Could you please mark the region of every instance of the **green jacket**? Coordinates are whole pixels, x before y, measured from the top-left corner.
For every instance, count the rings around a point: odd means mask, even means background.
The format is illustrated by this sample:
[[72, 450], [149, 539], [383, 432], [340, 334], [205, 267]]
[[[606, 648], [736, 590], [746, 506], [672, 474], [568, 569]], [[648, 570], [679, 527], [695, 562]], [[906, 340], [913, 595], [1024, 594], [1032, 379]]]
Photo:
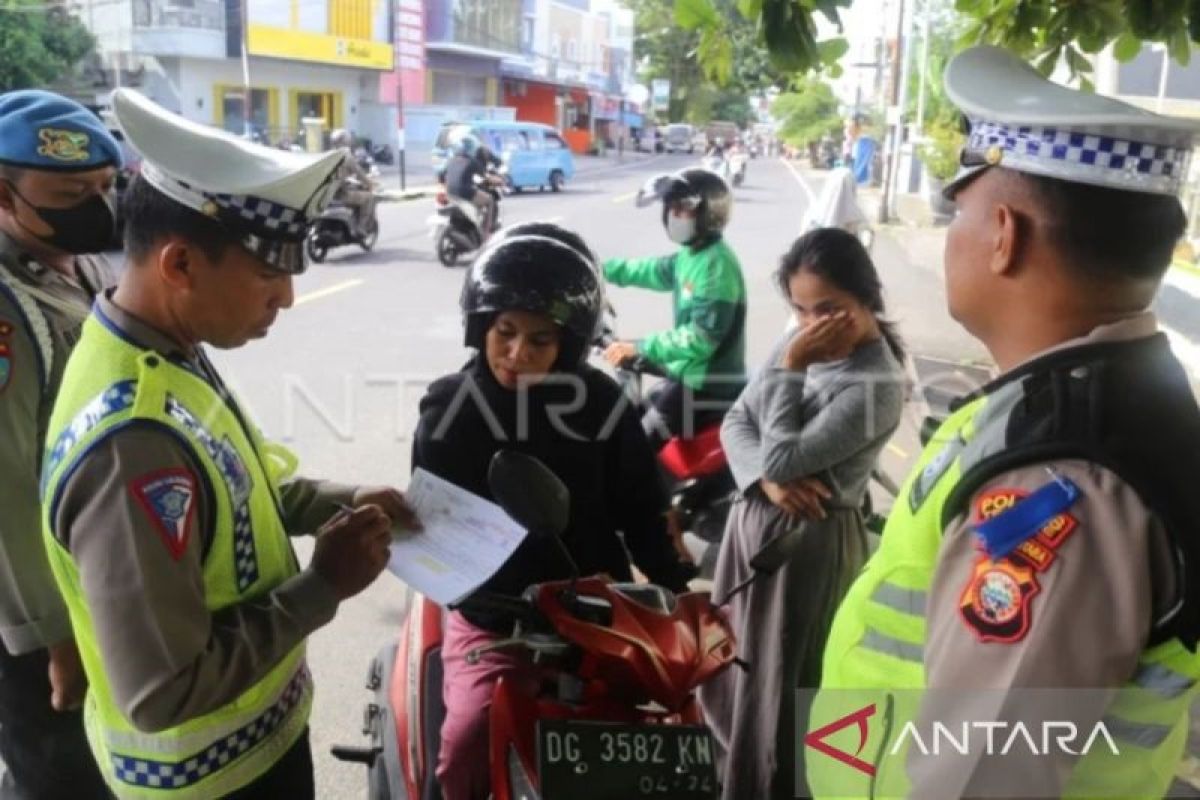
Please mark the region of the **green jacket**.
[[745, 345], [746, 291], [741, 267], [736, 255], [722, 238], [695, 250], [686, 246], [670, 256], [636, 259], [609, 259], [604, 264], [605, 278], [617, 286], [632, 286], [673, 293], [675, 328], [646, 336], [636, 344], [640, 353], [675, 379], [696, 390], [731, 398], [739, 394], [745, 382]]

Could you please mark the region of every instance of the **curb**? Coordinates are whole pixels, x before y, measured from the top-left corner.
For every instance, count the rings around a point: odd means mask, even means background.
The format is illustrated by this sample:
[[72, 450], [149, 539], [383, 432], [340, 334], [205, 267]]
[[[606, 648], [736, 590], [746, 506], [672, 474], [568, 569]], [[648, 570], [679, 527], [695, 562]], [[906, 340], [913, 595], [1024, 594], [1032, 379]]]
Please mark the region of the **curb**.
[[439, 188], [437, 185], [430, 185], [410, 188], [404, 190], [394, 189], [388, 189], [377, 192], [376, 197], [379, 202], [404, 202], [424, 198], [436, 193]]

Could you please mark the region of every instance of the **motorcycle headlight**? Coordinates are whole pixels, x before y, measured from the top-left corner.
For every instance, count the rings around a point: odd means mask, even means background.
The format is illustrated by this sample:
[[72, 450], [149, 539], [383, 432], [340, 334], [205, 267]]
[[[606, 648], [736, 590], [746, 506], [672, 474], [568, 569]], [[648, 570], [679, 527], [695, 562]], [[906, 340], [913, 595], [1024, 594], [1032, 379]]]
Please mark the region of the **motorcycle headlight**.
[[515, 800], [541, 800], [540, 793], [534, 786], [531, 778], [526, 771], [519, 756], [511, 744], [508, 749], [507, 760], [507, 767], [509, 779], [511, 797]]

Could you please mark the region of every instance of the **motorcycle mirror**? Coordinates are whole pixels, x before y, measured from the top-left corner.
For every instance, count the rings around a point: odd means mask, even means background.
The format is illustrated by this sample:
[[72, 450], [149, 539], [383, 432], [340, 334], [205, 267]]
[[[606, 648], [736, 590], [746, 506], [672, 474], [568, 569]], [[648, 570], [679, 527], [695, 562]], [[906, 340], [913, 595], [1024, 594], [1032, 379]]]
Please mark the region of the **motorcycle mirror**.
[[559, 478], [539, 460], [531, 456], [509, 450], [501, 450], [492, 457], [488, 470], [488, 486], [499, 504], [511, 517], [534, 535], [559, 537], [567, 528], [569, 511], [569, 491]]
[[800, 543], [800, 537], [794, 529], [772, 539], [760, 548], [752, 557], [750, 561], [752, 572], [750, 576], [730, 590], [716, 607], [724, 607], [737, 595], [744, 591], [757, 580], [773, 574], [789, 560]]

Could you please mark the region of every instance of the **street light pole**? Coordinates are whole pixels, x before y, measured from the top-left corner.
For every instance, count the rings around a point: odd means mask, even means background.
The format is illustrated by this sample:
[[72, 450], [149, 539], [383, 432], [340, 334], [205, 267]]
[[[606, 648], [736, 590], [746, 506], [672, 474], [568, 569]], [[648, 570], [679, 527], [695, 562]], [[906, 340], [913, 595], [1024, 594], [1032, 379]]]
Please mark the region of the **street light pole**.
[[403, 56], [401, 56], [400, 66], [396, 74], [397, 100], [398, 128], [398, 158], [400, 189], [405, 191], [406, 185], [406, 137], [404, 107], [403, 76]]

